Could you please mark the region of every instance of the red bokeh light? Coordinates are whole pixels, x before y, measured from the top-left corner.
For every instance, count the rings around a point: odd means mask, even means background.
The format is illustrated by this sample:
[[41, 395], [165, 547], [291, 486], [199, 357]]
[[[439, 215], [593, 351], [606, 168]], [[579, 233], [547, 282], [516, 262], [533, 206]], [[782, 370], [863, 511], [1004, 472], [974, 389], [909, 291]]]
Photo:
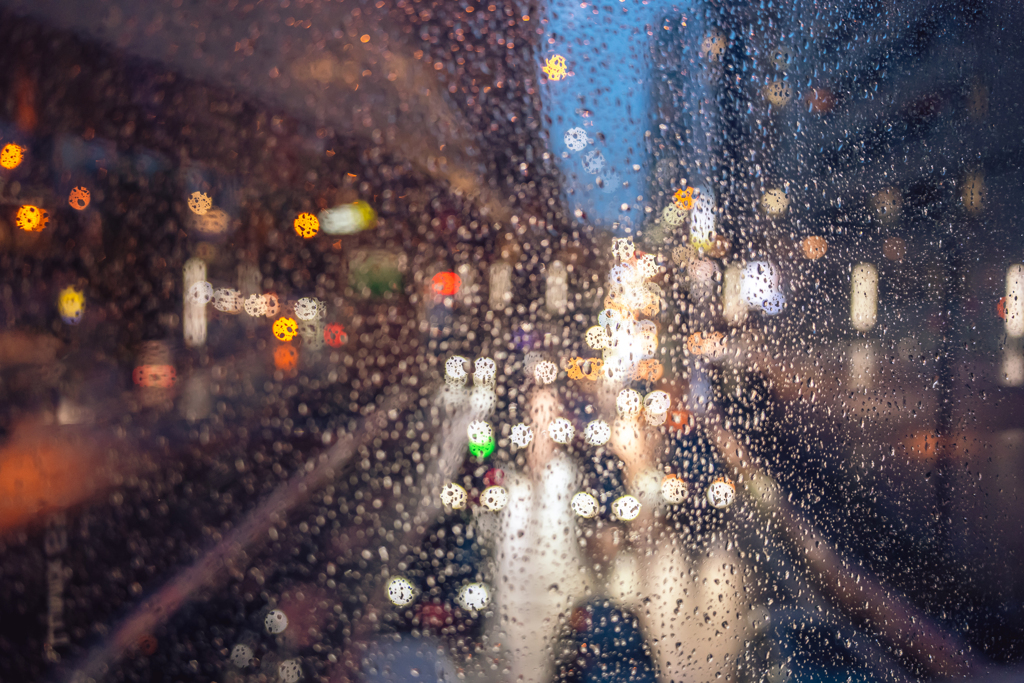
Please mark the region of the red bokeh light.
[[445, 271], [437, 273], [433, 278], [431, 285], [433, 291], [436, 295], [443, 296], [454, 296], [459, 290], [462, 284], [460, 276], [453, 272]]
[[338, 348], [346, 344], [348, 340], [348, 336], [341, 324], [335, 323], [330, 323], [324, 327], [324, 339], [325, 343], [334, 348]]
[[135, 368], [133, 372], [133, 380], [135, 384], [144, 387], [169, 388], [173, 386], [176, 380], [176, 369], [170, 365], [140, 365]]
[[421, 624], [425, 627], [436, 629], [442, 628], [451, 619], [451, 614], [445, 606], [431, 603], [427, 603], [420, 606], [418, 610], [418, 616]]
[[505, 479], [505, 475], [504, 471], [498, 468], [491, 468], [484, 474], [483, 481], [486, 486], [500, 486], [504, 484]]

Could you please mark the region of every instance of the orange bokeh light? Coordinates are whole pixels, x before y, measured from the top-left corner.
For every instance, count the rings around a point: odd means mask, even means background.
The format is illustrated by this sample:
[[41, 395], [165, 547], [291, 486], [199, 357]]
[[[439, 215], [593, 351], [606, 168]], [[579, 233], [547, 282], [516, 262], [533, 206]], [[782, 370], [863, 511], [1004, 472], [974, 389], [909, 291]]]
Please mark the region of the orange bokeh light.
[[689, 211], [693, 208], [694, 202], [694, 191], [693, 187], [689, 187], [684, 190], [682, 189], [678, 189], [673, 196], [673, 200], [677, 208], [683, 211]]
[[317, 217], [310, 213], [300, 213], [294, 221], [294, 228], [297, 234], [304, 239], [308, 239], [314, 237], [319, 232], [320, 224]]
[[699, 332], [691, 334], [687, 341], [687, 348], [691, 354], [698, 355], [716, 355], [724, 349], [725, 344], [724, 335], [716, 331], [709, 332]]
[[81, 186], [73, 188], [69, 194], [69, 204], [72, 208], [80, 211], [83, 210], [89, 206], [91, 199], [91, 192], [86, 188]]
[[688, 411], [681, 409], [679, 410], [669, 410], [665, 425], [670, 430], [680, 431], [684, 434], [688, 434], [690, 430], [690, 415]]
[[133, 372], [133, 383], [143, 387], [160, 388], [170, 388], [174, 386], [176, 379], [176, 369], [171, 365], [140, 365], [135, 368]]
[[[578, 357], [572, 357], [568, 361], [565, 367], [567, 374], [570, 379], [586, 379], [594, 381], [600, 379], [603, 366], [603, 359], [591, 358], [586, 359]], [[585, 368], [588, 363], [590, 368], [589, 373]]]
[[808, 236], [802, 242], [802, 250], [805, 257], [811, 260], [816, 260], [824, 256], [827, 251], [828, 245], [826, 240], [819, 236]]
[[639, 362], [633, 376], [636, 379], [641, 380], [656, 381], [662, 378], [664, 372], [662, 364], [658, 361], [653, 359], [646, 359]]
[[288, 344], [283, 344], [276, 348], [274, 354], [274, 362], [277, 369], [284, 371], [292, 371], [297, 367], [298, 359], [298, 353], [295, 347]]

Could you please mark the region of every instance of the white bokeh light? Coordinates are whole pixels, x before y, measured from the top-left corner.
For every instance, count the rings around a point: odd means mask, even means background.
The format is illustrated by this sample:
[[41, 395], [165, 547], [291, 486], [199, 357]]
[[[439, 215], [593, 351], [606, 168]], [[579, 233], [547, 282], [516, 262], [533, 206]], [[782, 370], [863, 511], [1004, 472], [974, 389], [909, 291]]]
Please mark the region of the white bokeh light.
[[401, 576], [397, 576], [390, 579], [387, 583], [386, 590], [388, 598], [395, 606], [402, 607], [407, 606], [413, 602], [417, 591], [415, 585], [407, 578]]
[[631, 495], [624, 495], [615, 500], [612, 505], [612, 510], [616, 518], [625, 521], [632, 521], [639, 515], [642, 506], [639, 500], [635, 497]]
[[603, 420], [598, 419], [588, 423], [584, 430], [584, 436], [586, 443], [596, 446], [600, 446], [606, 444], [609, 440], [611, 436], [611, 428], [609, 424]]
[[452, 509], [459, 510], [465, 508], [468, 500], [468, 494], [462, 486], [453, 482], [448, 482], [442, 489], [440, 495], [440, 499], [443, 505]]
[[478, 611], [486, 607], [490, 600], [490, 590], [484, 583], [470, 583], [463, 586], [459, 591], [457, 600], [460, 606], [464, 609]]
[[548, 432], [551, 439], [557, 443], [565, 445], [570, 443], [575, 432], [574, 427], [570, 421], [564, 418], [557, 418], [550, 423], [548, 428]]
[[288, 627], [289, 621], [287, 616], [282, 610], [274, 609], [268, 612], [264, 620], [264, 626], [267, 632], [271, 634], [280, 634]]
[[589, 493], [581, 491], [575, 494], [571, 501], [571, 507], [575, 514], [581, 517], [589, 519], [594, 517], [598, 514], [599, 506], [597, 499]]
[[711, 506], [717, 509], [724, 509], [730, 507], [734, 500], [736, 491], [734, 483], [726, 477], [717, 477], [707, 489], [707, 499]]
[[534, 434], [531, 428], [524, 424], [520, 423], [511, 428], [510, 441], [519, 448], [525, 448], [532, 442]]
[[497, 485], [486, 487], [481, 493], [480, 498], [480, 504], [486, 509], [493, 512], [500, 512], [509, 503], [509, 493], [503, 486]]

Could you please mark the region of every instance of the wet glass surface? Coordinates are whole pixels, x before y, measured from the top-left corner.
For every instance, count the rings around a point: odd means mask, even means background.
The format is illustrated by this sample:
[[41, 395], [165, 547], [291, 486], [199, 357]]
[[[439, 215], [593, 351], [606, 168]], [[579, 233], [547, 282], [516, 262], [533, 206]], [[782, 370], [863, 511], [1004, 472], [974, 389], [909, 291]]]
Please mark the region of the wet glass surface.
[[574, 682], [1018, 680], [1023, 674], [1021, 477], [1024, 472], [1024, 245], [1020, 108], [1023, 12], [1014, 2], [895, 0], [507, 3], [322, 0], [2, 1], [0, 10], [0, 681], [385, 681]]

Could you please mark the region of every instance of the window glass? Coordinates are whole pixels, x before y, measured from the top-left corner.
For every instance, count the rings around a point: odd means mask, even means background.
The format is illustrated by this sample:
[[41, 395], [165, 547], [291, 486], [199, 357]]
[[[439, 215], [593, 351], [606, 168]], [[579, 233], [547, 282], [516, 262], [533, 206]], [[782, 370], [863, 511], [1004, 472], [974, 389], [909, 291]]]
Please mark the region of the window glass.
[[1022, 10], [1011, 2], [657, 0], [482, 2], [275, 0], [8, 0], [0, 19], [0, 681], [579, 682], [1016, 680], [1024, 674], [1024, 534], [1020, 525], [1024, 463], [1024, 253], [1021, 134]]

